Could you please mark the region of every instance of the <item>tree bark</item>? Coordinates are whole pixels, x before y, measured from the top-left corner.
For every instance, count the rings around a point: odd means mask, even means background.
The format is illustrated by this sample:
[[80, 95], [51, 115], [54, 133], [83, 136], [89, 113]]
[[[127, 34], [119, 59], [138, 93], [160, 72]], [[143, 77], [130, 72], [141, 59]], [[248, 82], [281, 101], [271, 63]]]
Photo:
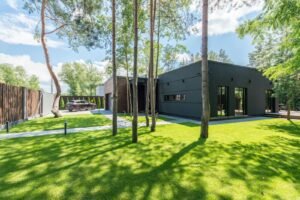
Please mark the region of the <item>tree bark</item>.
[[156, 128], [156, 124], [155, 99], [155, 92], [154, 73], [154, 33], [155, 19], [156, 1], [157, 0], [150, 0], [150, 56], [149, 60], [150, 60], [149, 64], [150, 86], [150, 96], [151, 114], [151, 124], [150, 131], [153, 132], [154, 132]]
[[208, 132], [209, 124], [208, 126], [210, 115], [209, 92], [209, 88], [208, 61], [208, 55], [207, 57], [208, 45], [208, 0], [203, 0], [202, 11], [202, 109], [201, 130], [201, 138], [208, 138]]
[[117, 135], [117, 99], [118, 95], [117, 86], [117, 78], [116, 59], [116, 37], [115, 39], [116, 31], [116, 26], [115, 28], [116, 22], [116, 7], [115, 0], [112, 0], [112, 59], [113, 77], [113, 115], [112, 128], [112, 132], [113, 136]]
[[137, 67], [138, 45], [138, 0], [134, 0], [134, 56], [133, 75], [133, 111], [132, 130], [132, 141], [133, 143], [137, 143], [138, 141], [138, 95], [137, 84], [138, 80]]
[[130, 83], [129, 79], [128, 72], [127, 73], [126, 79], [127, 83], [127, 111], [130, 115], [131, 117], [132, 115], [132, 107], [131, 98], [132, 100], [131, 93]]
[[149, 107], [150, 101], [149, 103], [150, 89], [150, 83], [149, 68], [148, 66], [147, 79], [146, 94], [145, 111], [146, 127], [149, 127], [149, 109], [150, 105]]
[[[159, 65], [160, 49], [160, 0], [158, 0], [158, 17], [157, 34], [157, 45], [156, 60], [155, 77], [155, 83], [154, 81], [155, 87], [155, 92], [154, 90], [155, 99], [156, 101], [156, 90], [158, 78], [158, 71]], [[157, 119], [157, 114], [156, 117]]]
[[159, 65], [160, 49], [160, 22], [161, 24], [160, 17], [160, 0], [158, 0], [158, 18], [157, 33], [157, 49], [156, 62], [155, 77], [155, 84], [157, 84], [158, 72]]
[[131, 113], [130, 114], [131, 117], [132, 115], [132, 105], [131, 101], [132, 101], [131, 95], [131, 91], [129, 79], [129, 71], [128, 56], [126, 51], [126, 57], [125, 55], [126, 59], [126, 78], [127, 86], [126, 84], [127, 90], [127, 112]]
[[41, 13], [41, 41], [45, 58], [46, 62], [46, 65], [52, 79], [54, 83], [56, 88], [56, 92], [53, 103], [51, 112], [52, 112], [55, 118], [62, 117], [62, 116], [59, 110], [59, 102], [61, 94], [61, 88], [58, 80], [51, 66], [50, 62], [50, 58], [46, 42], [46, 34], [45, 17], [45, 13], [47, 2], [47, 0], [43, 0], [42, 2]]

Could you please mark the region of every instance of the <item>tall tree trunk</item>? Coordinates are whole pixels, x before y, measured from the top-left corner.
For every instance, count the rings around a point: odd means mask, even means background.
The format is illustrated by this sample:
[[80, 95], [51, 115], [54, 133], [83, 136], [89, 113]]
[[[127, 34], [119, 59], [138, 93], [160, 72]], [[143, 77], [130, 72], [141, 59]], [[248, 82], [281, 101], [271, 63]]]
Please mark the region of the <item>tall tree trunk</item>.
[[148, 104], [150, 104], [149, 100], [150, 92], [150, 83], [149, 68], [148, 66], [147, 79], [146, 94], [145, 111], [146, 127], [149, 127], [149, 109], [150, 105]]
[[[154, 93], [155, 97], [155, 101], [156, 99], [156, 92], [157, 92], [156, 90], [158, 78], [158, 71], [159, 65], [160, 49], [160, 0], [158, 0], [158, 17], [157, 34], [157, 45], [156, 60], [155, 77], [155, 91]], [[156, 117], [157, 119], [157, 114]]]
[[158, 22], [157, 29], [157, 48], [156, 63], [155, 76], [155, 80], [156, 82], [154, 83], [157, 83], [158, 73], [159, 64], [160, 50], [160, 22], [161, 24], [160, 17], [160, 0], [158, 0], [158, 20], [157, 24]]
[[51, 112], [52, 112], [55, 118], [61, 117], [62, 116], [59, 110], [59, 102], [61, 94], [61, 88], [58, 80], [52, 68], [50, 63], [50, 59], [48, 49], [46, 44], [46, 40], [45, 36], [46, 34], [45, 15], [46, 6], [48, 2], [46, 1], [48, 0], [44, 0], [42, 1], [41, 14], [41, 41], [43, 49], [46, 62], [46, 65], [52, 79], [54, 83], [56, 88], [56, 92], [53, 103]]
[[126, 51], [126, 62], [125, 60], [126, 64], [126, 76], [127, 86], [126, 84], [127, 90], [127, 112], [131, 113], [130, 114], [131, 117], [132, 115], [132, 105], [131, 101], [132, 101], [131, 95], [131, 91], [129, 79], [129, 69], [128, 56]]
[[154, 73], [154, 34], [155, 18], [156, 4], [156, 0], [150, 0], [151, 5], [150, 6], [150, 49], [150, 60], [149, 64], [150, 86], [150, 96], [151, 114], [151, 126], [150, 128], [151, 132], [154, 132], [156, 127], [156, 121], [155, 96], [155, 92]]
[[118, 95], [117, 86], [117, 77], [116, 60], [116, 40], [115, 36], [116, 32], [116, 26], [115, 28], [116, 22], [116, 7], [115, 0], [112, 0], [112, 59], [113, 77], [113, 111], [112, 132], [113, 136], [117, 135], [117, 99]]
[[209, 92], [209, 88], [208, 61], [208, 54], [207, 56], [208, 47], [207, 49], [208, 43], [208, 0], [203, 0], [202, 23], [202, 109], [201, 130], [201, 138], [208, 138], [208, 132], [209, 124], [208, 126], [210, 115]]
[[133, 143], [137, 143], [138, 141], [138, 95], [137, 84], [138, 80], [137, 67], [138, 45], [138, 0], [134, 0], [134, 56], [133, 75], [133, 111], [132, 130], [132, 141]]

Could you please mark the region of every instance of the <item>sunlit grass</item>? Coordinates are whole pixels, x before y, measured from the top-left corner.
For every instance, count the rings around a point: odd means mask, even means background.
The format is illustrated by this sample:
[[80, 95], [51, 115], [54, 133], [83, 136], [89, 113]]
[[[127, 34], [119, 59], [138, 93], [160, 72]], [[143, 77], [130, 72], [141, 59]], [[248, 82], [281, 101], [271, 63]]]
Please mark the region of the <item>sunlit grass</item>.
[[[119, 113], [118, 116], [125, 119], [129, 121], [132, 121], [132, 116], [129, 114], [123, 113]], [[158, 116], [156, 121], [159, 122], [169, 121], [173, 121], [175, 119], [167, 118], [169, 117]], [[145, 116], [141, 115], [139, 116], [138, 117], [138, 122], [141, 123], [146, 123], [146, 119]], [[152, 118], [150, 115], [149, 118], [150, 124], [152, 119]]]
[[208, 140], [198, 140], [200, 131], [199, 126], [190, 123], [174, 125], [158, 126], [156, 133], [149, 133], [147, 128], [139, 128], [139, 144], [131, 144], [131, 129], [119, 129], [119, 134], [115, 137], [111, 136], [111, 131], [88, 132], [68, 135], [45, 136], [41, 137], [4, 140], [0, 142], [0, 199], [156, 199], [283, 199], [300, 199], [300, 121], [291, 122], [281, 119], [266, 120], [227, 124], [210, 126], [210, 135]]
[[[46, 117], [31, 120], [21, 123], [10, 128], [10, 132], [13, 133], [25, 132], [50, 130], [63, 129], [64, 127], [64, 123], [66, 120], [69, 129], [70, 128], [76, 128], [91, 127], [98, 126], [109, 125], [111, 121], [102, 115], [98, 114], [82, 114], [78, 115], [74, 114], [75, 115], [66, 115], [60, 118]], [[6, 131], [2, 131], [0, 132], [4, 133]]]

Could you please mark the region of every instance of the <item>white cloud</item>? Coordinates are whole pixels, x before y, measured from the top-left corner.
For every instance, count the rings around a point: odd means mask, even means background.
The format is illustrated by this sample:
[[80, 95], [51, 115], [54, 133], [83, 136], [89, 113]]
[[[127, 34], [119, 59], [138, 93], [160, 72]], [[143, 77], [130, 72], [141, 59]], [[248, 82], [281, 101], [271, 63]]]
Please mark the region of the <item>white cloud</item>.
[[[220, 35], [228, 33], [235, 32], [236, 29], [243, 20], [245, 16], [246, 16], [252, 13], [257, 12], [262, 10], [263, 4], [261, 3], [256, 3], [250, 7], [246, 6], [242, 6], [238, 8], [234, 9], [232, 9], [224, 8], [215, 10], [211, 13], [209, 13], [208, 34], [211, 36], [216, 35]], [[202, 33], [202, 26], [201, 22], [194, 24], [190, 29], [190, 32], [194, 35], [200, 36]], [[194, 7], [193, 5], [192, 8]]]
[[[0, 40], [6, 43], [13, 44], [18, 44], [36, 46], [40, 46], [41, 44], [35, 39], [34, 38], [34, 33], [36, 25], [38, 20], [29, 17], [21, 13], [17, 13], [19, 14], [3, 14], [0, 18]], [[64, 44], [63, 42], [52, 40], [54, 39], [49, 39], [48, 38], [47, 43], [49, 47], [57, 48], [63, 46]]]
[[190, 61], [191, 59], [191, 55], [190, 55], [187, 53], [180, 53], [182, 54], [177, 54], [176, 58], [178, 62], [182, 63], [186, 63]]
[[16, 10], [18, 9], [18, 5], [17, 0], [6, 0], [7, 5], [8, 5], [12, 8]]

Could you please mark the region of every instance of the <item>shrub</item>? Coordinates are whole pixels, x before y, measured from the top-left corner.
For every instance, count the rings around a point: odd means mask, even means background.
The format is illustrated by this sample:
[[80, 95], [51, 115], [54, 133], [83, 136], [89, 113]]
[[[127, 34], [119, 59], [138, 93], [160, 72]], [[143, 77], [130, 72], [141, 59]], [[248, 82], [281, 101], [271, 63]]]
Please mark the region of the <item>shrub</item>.
[[64, 98], [60, 98], [60, 104], [59, 105], [60, 109], [65, 109], [65, 105]]
[[101, 104], [101, 108], [104, 108], [105, 106], [104, 107], [105, 103], [105, 98], [102, 98]]
[[101, 108], [101, 101], [100, 97], [97, 97], [97, 101], [96, 102], [98, 110], [99, 109]]

